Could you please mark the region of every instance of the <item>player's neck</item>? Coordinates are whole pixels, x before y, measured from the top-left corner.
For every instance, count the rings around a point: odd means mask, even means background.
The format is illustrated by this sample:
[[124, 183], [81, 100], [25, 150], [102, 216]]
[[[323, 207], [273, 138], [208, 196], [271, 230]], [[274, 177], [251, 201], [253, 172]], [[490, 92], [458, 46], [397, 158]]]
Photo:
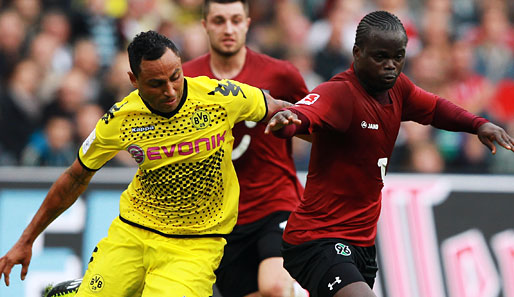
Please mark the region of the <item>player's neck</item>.
[[211, 51], [211, 55], [210, 64], [211, 69], [216, 78], [221, 79], [232, 79], [236, 77], [240, 73], [244, 66], [246, 57], [247, 49], [243, 46], [237, 53], [231, 56], [224, 56], [219, 54], [214, 51]]
[[391, 102], [391, 100], [389, 96], [388, 90], [377, 90], [366, 84], [364, 80], [361, 79], [357, 74], [356, 72], [356, 76], [359, 82], [359, 83], [367, 93], [381, 104], [383, 105], [392, 103]]

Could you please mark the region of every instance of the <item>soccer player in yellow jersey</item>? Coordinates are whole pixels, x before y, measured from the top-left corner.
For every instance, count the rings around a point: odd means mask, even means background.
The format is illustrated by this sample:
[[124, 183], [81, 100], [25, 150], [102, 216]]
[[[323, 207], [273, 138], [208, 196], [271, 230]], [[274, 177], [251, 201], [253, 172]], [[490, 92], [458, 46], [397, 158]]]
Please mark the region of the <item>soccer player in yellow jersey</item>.
[[231, 159], [233, 138], [232, 128], [236, 122], [267, 120], [276, 111], [290, 104], [274, 99], [257, 88], [230, 80], [214, 80], [206, 77], [184, 78], [179, 53], [172, 41], [152, 30], [137, 35], [128, 47], [130, 66], [129, 78], [136, 90], [112, 107], [98, 122], [96, 127], [81, 146], [77, 159], [54, 183], [38, 211], [15, 245], [0, 260], [0, 277], [4, 277], [7, 286], [12, 266], [22, 264], [21, 279], [26, 277], [34, 240], [49, 224], [76, 201], [95, 173], [120, 150], [127, 150], [139, 165], [138, 171], [127, 189], [122, 193], [120, 201], [120, 216], [112, 222], [107, 237], [101, 240], [93, 252], [77, 296], [115, 297], [126, 296], [158, 297], [163, 296], [211, 296], [215, 276], [214, 272], [220, 261], [226, 241], [223, 236], [228, 234], [236, 223], [239, 187]]

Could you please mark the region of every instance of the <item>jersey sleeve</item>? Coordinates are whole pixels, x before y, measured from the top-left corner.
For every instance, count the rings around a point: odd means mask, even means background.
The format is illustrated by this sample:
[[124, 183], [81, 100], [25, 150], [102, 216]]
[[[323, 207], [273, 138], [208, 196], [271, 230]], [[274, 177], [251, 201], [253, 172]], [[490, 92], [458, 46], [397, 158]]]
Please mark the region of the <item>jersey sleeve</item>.
[[231, 80], [223, 80], [220, 85], [226, 86], [226, 90], [232, 92], [232, 99], [226, 108], [229, 110], [229, 115], [233, 124], [242, 121], [251, 121], [258, 122], [265, 118], [267, 114], [267, 105], [263, 91], [260, 89], [246, 84]]
[[402, 90], [404, 94], [403, 98], [402, 121], [414, 121], [424, 125], [427, 125], [431, 123], [433, 119], [437, 101], [439, 97], [420, 88], [410, 81], [406, 76], [402, 74], [401, 77]]
[[79, 161], [84, 167], [90, 170], [98, 170], [117, 154], [122, 149], [120, 146], [119, 127], [117, 130], [119, 119], [115, 118], [109, 120], [105, 120], [105, 115], [104, 118], [100, 119], [94, 129], [80, 147], [78, 154]]
[[337, 130], [342, 132], [346, 131], [350, 124], [353, 111], [353, 101], [349, 91], [344, 83], [338, 82], [327, 82], [321, 84], [301, 100], [297, 102], [294, 106], [289, 108], [296, 110], [304, 115], [310, 121], [309, 132], [312, 133], [320, 129], [325, 129], [325, 128]]

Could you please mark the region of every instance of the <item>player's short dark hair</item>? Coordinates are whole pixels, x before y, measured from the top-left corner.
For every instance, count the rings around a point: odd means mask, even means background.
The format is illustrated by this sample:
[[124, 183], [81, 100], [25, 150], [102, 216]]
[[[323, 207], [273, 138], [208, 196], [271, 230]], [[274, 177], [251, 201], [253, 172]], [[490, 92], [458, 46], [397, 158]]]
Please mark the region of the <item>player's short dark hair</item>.
[[356, 33], [355, 41], [355, 45], [359, 47], [363, 46], [369, 38], [370, 34], [372, 30], [391, 31], [400, 31], [404, 33], [407, 39], [406, 31], [402, 23], [397, 16], [389, 12], [385, 11], [375, 11], [370, 13], [363, 17], [358, 25]]
[[206, 19], [210, 9], [210, 4], [213, 3], [227, 4], [230, 3], [240, 2], [242, 3], [247, 16], [249, 15], [249, 5], [247, 1], [245, 0], [204, 0], [203, 9], [203, 18]]
[[128, 46], [127, 50], [128, 52], [130, 67], [133, 74], [138, 77], [140, 70], [140, 65], [142, 60], [157, 60], [164, 54], [167, 48], [171, 49], [180, 58], [180, 52], [173, 42], [165, 36], [151, 30], [149, 31], [139, 33]]

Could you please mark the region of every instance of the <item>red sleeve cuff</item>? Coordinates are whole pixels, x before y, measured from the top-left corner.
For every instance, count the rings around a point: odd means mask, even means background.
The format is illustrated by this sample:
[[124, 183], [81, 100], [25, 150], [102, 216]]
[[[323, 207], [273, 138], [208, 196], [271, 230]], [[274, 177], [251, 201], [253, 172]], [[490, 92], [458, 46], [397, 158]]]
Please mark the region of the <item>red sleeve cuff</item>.
[[290, 108], [284, 108], [279, 110], [280, 111], [285, 110], [289, 110], [297, 115], [299, 120], [301, 121], [301, 125], [296, 125], [294, 124], [285, 126], [278, 130], [272, 132], [274, 136], [281, 138], [289, 138], [295, 135], [300, 134], [309, 134], [308, 127], [309, 129], [310, 123], [310, 122], [306, 116], [300, 112], [294, 109]]

